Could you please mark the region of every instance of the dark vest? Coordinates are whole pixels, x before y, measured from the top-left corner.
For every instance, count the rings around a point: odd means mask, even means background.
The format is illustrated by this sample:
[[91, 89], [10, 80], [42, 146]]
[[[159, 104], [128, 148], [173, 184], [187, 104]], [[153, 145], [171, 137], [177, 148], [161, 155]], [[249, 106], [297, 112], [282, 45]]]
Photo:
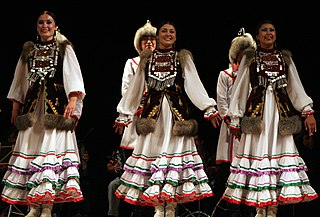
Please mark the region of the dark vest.
[[28, 66], [28, 79], [30, 85], [26, 95], [25, 102], [21, 110], [20, 116], [17, 117], [16, 126], [18, 130], [24, 130], [30, 127], [34, 124], [34, 111], [37, 110], [38, 106], [43, 105], [43, 111], [44, 117], [42, 121], [45, 128], [50, 129], [55, 128], [59, 130], [73, 130], [77, 121], [76, 117], [69, 119], [63, 118], [64, 111], [68, 103], [68, 99], [63, 84], [63, 59], [66, 46], [71, 43], [68, 41], [58, 44], [54, 39], [47, 42], [26, 42], [21, 56], [22, 61]]
[[[184, 90], [184, 80], [182, 77], [182, 70], [180, 62], [177, 51], [173, 50], [167, 51], [156, 50], [154, 51], [145, 68], [145, 75], [148, 87], [148, 91], [144, 98], [144, 107], [142, 113], [142, 118], [152, 118], [157, 119], [161, 110], [161, 105], [164, 97], [166, 97], [169, 103], [171, 111], [173, 115], [175, 120], [186, 120], [190, 119], [190, 109], [188, 103], [187, 96]], [[162, 58], [166, 59], [162, 63], [158, 63]], [[159, 61], [159, 53], [165, 56], [161, 56]]]

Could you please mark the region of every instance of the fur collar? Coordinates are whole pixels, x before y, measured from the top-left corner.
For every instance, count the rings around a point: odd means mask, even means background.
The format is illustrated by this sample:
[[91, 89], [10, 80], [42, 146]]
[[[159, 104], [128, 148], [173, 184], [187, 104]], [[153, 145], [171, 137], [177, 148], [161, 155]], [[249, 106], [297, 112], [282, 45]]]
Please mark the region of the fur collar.
[[282, 52], [284, 60], [286, 63], [286, 64], [290, 65], [291, 63], [291, 59], [292, 55], [291, 51], [284, 49], [280, 52]]
[[[144, 70], [145, 66], [147, 62], [151, 56], [153, 52], [152, 51], [147, 49], [148, 50], [143, 50], [140, 54], [140, 61], [139, 66], [140, 70]], [[177, 56], [180, 61], [180, 63], [182, 67], [182, 69], [184, 68], [186, 61], [186, 57], [189, 56], [190, 56], [193, 61], [193, 56], [192, 54], [189, 50], [185, 49], [181, 49], [178, 53], [178, 55]]]
[[[35, 43], [32, 41], [28, 41], [23, 44], [23, 49], [20, 59], [25, 63], [27, 62], [29, 55]], [[73, 46], [71, 42], [69, 40], [65, 40], [59, 43], [58, 44], [60, 52], [60, 56], [61, 56], [63, 60], [63, 58], [65, 54], [66, 46], [69, 45]]]

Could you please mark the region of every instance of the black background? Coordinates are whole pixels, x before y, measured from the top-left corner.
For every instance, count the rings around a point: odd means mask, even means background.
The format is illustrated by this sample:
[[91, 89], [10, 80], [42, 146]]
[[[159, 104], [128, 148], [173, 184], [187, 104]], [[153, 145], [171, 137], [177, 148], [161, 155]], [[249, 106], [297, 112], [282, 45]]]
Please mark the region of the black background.
[[[253, 35], [256, 26], [259, 21], [266, 18], [275, 21], [277, 29], [277, 47], [290, 50], [304, 86], [307, 92], [314, 101], [316, 112], [319, 112], [319, 62], [320, 58], [319, 49], [319, 13], [316, 6], [306, 1], [293, 4], [292, 2], [279, 5], [281, 1], [237, 1], [233, 2], [209, 1], [120, 1], [37, 1], [25, 0], [21, 1], [1, 2], [0, 26], [1, 30], [0, 37], [2, 45], [0, 52], [0, 120], [1, 126], [0, 131], [1, 141], [5, 141], [10, 128], [11, 103], [6, 98], [17, 62], [24, 42], [28, 40], [34, 40], [36, 36], [36, 21], [40, 12], [44, 10], [51, 10], [57, 15], [57, 23], [62, 33], [74, 44], [76, 53], [83, 73], [87, 95], [84, 102], [83, 114], [77, 130], [78, 139], [81, 139], [90, 132], [85, 141], [90, 157], [90, 172], [92, 179], [92, 189], [94, 208], [98, 215], [106, 215], [107, 209], [106, 186], [106, 158], [114, 148], [119, 145], [120, 137], [115, 135], [112, 127], [114, 120], [117, 116], [116, 107], [121, 95], [121, 80], [125, 61], [129, 58], [138, 56], [133, 44], [134, 35], [137, 29], [144, 25], [148, 18], [155, 27], [161, 20], [171, 20], [177, 25], [177, 47], [191, 50], [200, 77], [210, 96], [215, 98], [218, 72], [228, 67], [228, 53], [230, 42], [237, 34], [238, 30], [243, 27]], [[312, 171], [319, 173], [319, 147], [309, 151], [302, 151], [313, 176]], [[202, 129], [208, 140], [207, 143], [215, 149], [217, 141], [218, 130], [204, 122]], [[309, 210], [320, 206], [318, 199], [308, 205], [299, 205]], [[313, 186], [318, 190], [320, 185], [319, 178], [314, 175]]]

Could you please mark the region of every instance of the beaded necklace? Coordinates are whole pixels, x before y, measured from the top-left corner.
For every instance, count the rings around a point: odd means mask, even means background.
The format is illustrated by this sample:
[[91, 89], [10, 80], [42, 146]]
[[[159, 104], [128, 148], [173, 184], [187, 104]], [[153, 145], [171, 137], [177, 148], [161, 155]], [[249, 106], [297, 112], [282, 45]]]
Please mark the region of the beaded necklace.
[[49, 42], [44, 44], [45, 43], [35, 43], [33, 47], [32, 53], [30, 56], [29, 61], [30, 67], [30, 71], [28, 74], [28, 80], [31, 82], [36, 82], [40, 77], [39, 83], [40, 85], [44, 79], [45, 81], [45, 77], [49, 74], [49, 78], [50, 78], [54, 77], [58, 61], [59, 48], [55, 40], [53, 40]]
[[174, 83], [175, 78], [177, 74], [177, 64], [176, 51], [172, 50], [166, 52], [156, 51], [153, 54], [151, 61], [149, 65], [148, 78], [148, 86], [157, 90], [158, 91], [164, 90], [164, 89], [173, 85]]
[[[286, 68], [281, 51], [275, 50], [272, 52], [257, 51], [256, 55], [257, 65], [257, 69], [258, 75], [259, 85], [266, 87], [269, 85], [271, 85], [273, 89], [278, 88], [278, 89], [287, 86], [287, 81], [285, 73]], [[261, 75], [266, 75], [266, 78], [265, 76]]]
[[277, 76], [278, 76], [279, 72], [282, 75], [285, 70], [285, 64], [284, 64], [282, 55], [280, 51], [275, 50], [272, 52], [257, 51], [256, 60], [257, 58], [257, 72], [260, 73], [264, 73], [269, 77], [273, 78]]

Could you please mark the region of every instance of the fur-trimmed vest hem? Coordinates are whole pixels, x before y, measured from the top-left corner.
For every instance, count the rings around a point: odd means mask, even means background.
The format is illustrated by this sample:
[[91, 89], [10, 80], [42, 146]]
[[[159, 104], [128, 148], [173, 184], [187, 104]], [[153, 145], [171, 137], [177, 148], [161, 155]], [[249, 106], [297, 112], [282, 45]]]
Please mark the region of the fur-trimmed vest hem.
[[150, 119], [145, 118], [141, 118], [137, 120], [136, 125], [136, 131], [138, 135], [146, 135], [150, 133], [153, 133], [155, 129], [156, 125], [156, 120], [152, 118]]
[[[287, 117], [281, 117], [279, 121], [278, 128], [278, 133], [283, 136], [288, 135], [297, 134], [301, 132], [302, 128], [302, 122], [301, 118], [297, 115], [293, 115], [295, 116]], [[241, 120], [241, 125], [240, 123], [242, 133], [251, 134], [256, 134], [261, 133], [264, 128], [263, 121], [260, 117], [252, 117], [244, 116]]]
[[[53, 129], [69, 131], [70, 130], [74, 130], [78, 120], [76, 117], [72, 117], [68, 119], [67, 119], [62, 115], [49, 114], [45, 114], [42, 120], [42, 123], [45, 129]], [[34, 114], [32, 113], [28, 113], [17, 117], [16, 122], [16, 127], [19, 131], [21, 130], [25, 130], [34, 125], [35, 121]]]
[[262, 121], [261, 117], [251, 117], [245, 116], [241, 119], [240, 128], [242, 133], [249, 134], [257, 134], [261, 133], [264, 129], [263, 121]]
[[[177, 121], [176, 120], [173, 127], [172, 132], [174, 136], [194, 136], [197, 134], [198, 130], [198, 124], [196, 120], [192, 119], [189, 120]], [[151, 119], [143, 118], [142, 118], [137, 121], [136, 126], [136, 130], [138, 135], [146, 135], [154, 132], [156, 125], [156, 120], [152, 118]]]

